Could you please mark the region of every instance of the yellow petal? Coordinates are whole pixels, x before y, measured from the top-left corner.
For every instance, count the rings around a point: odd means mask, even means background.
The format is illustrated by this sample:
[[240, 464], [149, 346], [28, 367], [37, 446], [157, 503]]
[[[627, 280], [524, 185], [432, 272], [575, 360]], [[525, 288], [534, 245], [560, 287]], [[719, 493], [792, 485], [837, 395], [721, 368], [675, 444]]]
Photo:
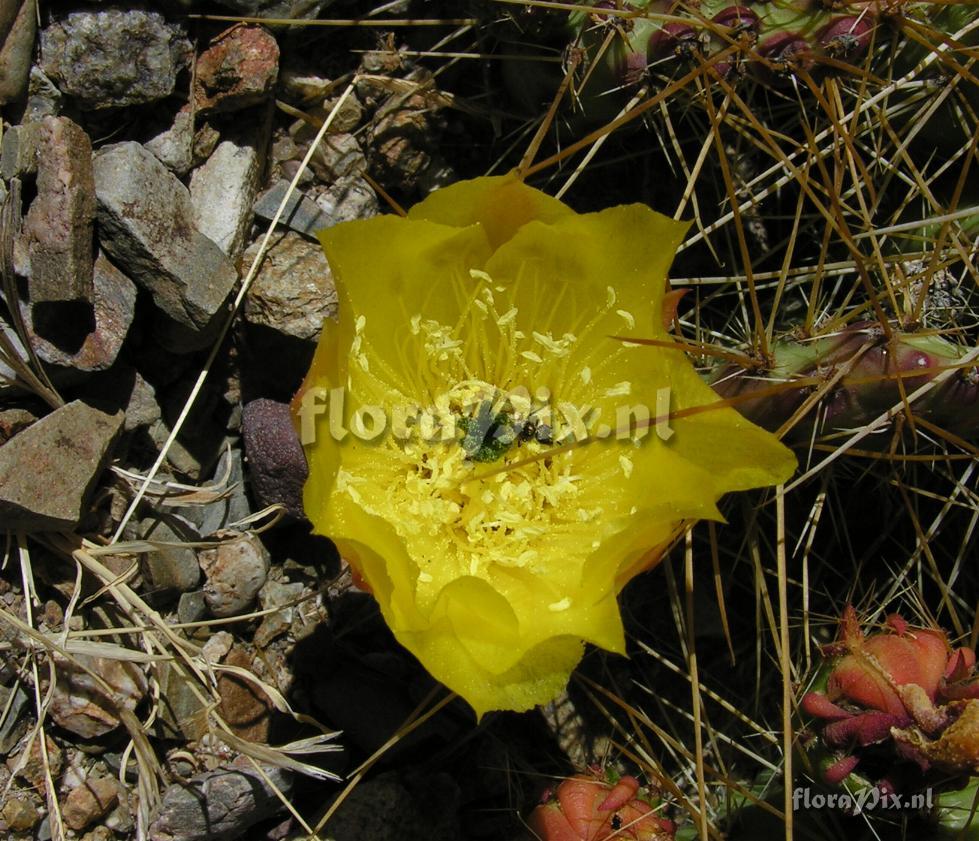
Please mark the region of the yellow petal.
[[436, 191], [409, 211], [408, 218], [413, 221], [425, 220], [456, 227], [466, 227], [473, 224], [480, 224], [494, 250], [510, 239], [528, 222], [537, 221], [547, 223], [574, 216], [574, 212], [558, 200], [527, 186], [512, 173], [504, 176], [488, 177], [461, 182]]

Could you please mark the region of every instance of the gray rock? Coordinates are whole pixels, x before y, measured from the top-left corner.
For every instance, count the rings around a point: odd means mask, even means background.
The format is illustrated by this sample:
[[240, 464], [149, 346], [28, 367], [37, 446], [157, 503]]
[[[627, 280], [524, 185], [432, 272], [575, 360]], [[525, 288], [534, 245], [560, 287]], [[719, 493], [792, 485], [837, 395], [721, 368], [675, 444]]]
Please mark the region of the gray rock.
[[4, 528], [34, 530], [72, 530], [81, 516], [83, 506], [109, 456], [123, 422], [123, 412], [109, 415], [94, 409], [78, 400], [54, 411], [14, 437], [0, 448], [0, 523]]
[[189, 328], [199, 330], [207, 326], [222, 307], [237, 280], [234, 266], [215, 244], [196, 229], [188, 190], [153, 154], [134, 141], [107, 146], [95, 156], [94, 169], [100, 232], [103, 247], [132, 278], [150, 291], [157, 306], [172, 319]]
[[193, 118], [189, 110], [185, 108], [179, 111], [174, 119], [173, 125], [153, 137], [143, 145], [177, 176], [185, 176], [193, 166], [194, 133]]
[[185, 509], [185, 515], [197, 524], [201, 534], [205, 536], [226, 528], [248, 516], [252, 512], [244, 487], [243, 455], [239, 448], [223, 454], [214, 472], [214, 480], [222, 479], [227, 475], [228, 494], [224, 497], [195, 510]]
[[[194, 589], [200, 581], [201, 571], [194, 548], [180, 545], [160, 545], [156, 551], [144, 553], [140, 556], [141, 573], [154, 595], [161, 594], [183, 593]], [[178, 544], [198, 540], [199, 536], [189, 524], [174, 516], [144, 518], [133, 529], [133, 538], [164, 544]]]
[[[313, 244], [294, 232], [287, 232], [274, 239], [247, 294], [244, 306], [244, 315], [247, 323], [265, 326], [283, 334], [303, 340], [316, 341], [321, 333], [324, 320], [336, 317], [338, 299], [329, 265], [318, 244]], [[242, 263], [249, 267], [260, 245], [258, 241], [246, 251]]]
[[265, 133], [260, 124], [221, 141], [207, 161], [192, 174], [190, 185], [191, 204], [196, 227], [219, 246], [223, 252], [234, 260], [240, 255], [253, 215], [253, 207], [264, 162], [263, 149]]
[[177, 613], [179, 622], [183, 624], [197, 622], [203, 620], [207, 613], [207, 609], [203, 591], [201, 589], [181, 594], [178, 602]]
[[356, 138], [350, 133], [327, 134], [314, 151], [310, 164], [318, 177], [325, 183], [331, 183], [339, 179], [360, 176], [366, 171], [367, 165], [366, 158]]
[[59, 86], [63, 92], [75, 98], [82, 109], [98, 109], [147, 103], [169, 96], [174, 90], [178, 72], [188, 61], [190, 46], [178, 25], [168, 23], [156, 12], [110, 8], [70, 12], [65, 18], [54, 21], [41, 32], [42, 68]]
[[31, 302], [92, 300], [93, 273], [93, 226], [95, 215], [95, 188], [93, 176], [91, 142], [83, 129], [66, 117], [47, 117], [41, 121], [36, 137], [37, 195], [31, 204], [24, 221], [23, 234], [30, 258], [29, 295]]
[[[151, 733], [159, 738], [198, 741], [208, 730], [206, 708], [198, 695], [203, 693], [201, 687], [195, 685], [196, 679], [189, 679], [170, 663], [160, 663], [155, 667], [155, 674], [160, 692], [159, 714], [151, 726]], [[181, 604], [185, 598], [196, 594], [184, 594], [181, 598]]]
[[0, 176], [7, 181], [15, 177], [35, 174], [37, 170], [37, 158], [39, 138], [41, 127], [40, 122], [29, 122], [21, 125], [12, 126], [5, 131], [0, 149]]
[[226, 617], [242, 614], [251, 606], [264, 583], [269, 569], [269, 554], [257, 536], [228, 531], [217, 533], [223, 539], [216, 547], [199, 550], [198, 559], [207, 579], [203, 589], [206, 604], [213, 616]]
[[284, 505], [288, 514], [297, 519], [303, 519], [302, 489], [308, 474], [307, 462], [287, 404], [265, 399], [257, 399], [245, 405], [242, 414], [242, 430], [250, 471], [251, 486], [258, 509], [277, 503]]
[[379, 206], [376, 194], [371, 186], [362, 177], [355, 176], [339, 179], [317, 194], [314, 201], [326, 217], [327, 223], [325, 227], [356, 219], [370, 218], [378, 214]]
[[37, 13], [36, 0], [1, 0], [0, 5], [0, 39], [3, 43], [0, 47], [0, 105], [21, 99], [26, 91], [36, 33], [36, 25]]
[[[94, 316], [94, 328], [84, 339], [80, 347], [71, 353], [39, 335], [38, 306], [34, 307], [31, 319], [25, 318], [25, 323], [31, 325], [31, 341], [39, 357], [50, 364], [87, 372], [106, 370], [112, 366], [133, 322], [137, 292], [135, 284], [114, 266], [104, 255], [100, 253], [94, 267], [92, 304]], [[59, 329], [56, 322], [53, 329]]]
[[31, 67], [28, 85], [28, 101], [24, 116], [24, 122], [38, 121], [48, 116], [58, 116], [62, 114], [64, 109], [64, 98], [59, 89], [37, 65]]
[[12, 690], [0, 685], [0, 703], [7, 713], [0, 724], [0, 754], [7, 756], [27, 730], [28, 724], [26, 714], [29, 708], [30, 697], [24, 685], [18, 681]]
[[133, 387], [129, 397], [125, 413], [124, 431], [129, 432], [139, 428], [151, 427], [161, 419], [162, 411], [156, 399], [156, 391], [137, 371], [134, 376]]
[[[215, 841], [222, 838], [241, 838], [249, 827], [273, 815], [283, 807], [275, 792], [258, 772], [244, 764], [240, 767], [227, 767], [200, 774], [183, 784], [172, 784], [165, 791], [157, 814], [149, 830], [150, 841]], [[263, 766], [264, 773], [284, 795], [291, 790], [291, 775], [276, 766]]]
[[[316, 203], [299, 190], [295, 190], [290, 196], [280, 219], [280, 223], [297, 232], [314, 239], [316, 231], [330, 226], [334, 222]], [[266, 221], [272, 221], [287, 193], [290, 181], [282, 179], [260, 195], [253, 208], [256, 215]]]

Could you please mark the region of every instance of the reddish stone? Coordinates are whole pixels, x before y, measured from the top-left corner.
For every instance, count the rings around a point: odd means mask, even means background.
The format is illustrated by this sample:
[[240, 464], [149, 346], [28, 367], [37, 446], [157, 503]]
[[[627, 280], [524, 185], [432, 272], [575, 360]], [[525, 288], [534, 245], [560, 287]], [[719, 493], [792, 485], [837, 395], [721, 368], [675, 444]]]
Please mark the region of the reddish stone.
[[195, 96], [198, 113], [231, 112], [259, 104], [271, 95], [278, 77], [279, 49], [275, 38], [260, 26], [240, 26], [232, 29], [200, 56], [196, 64]]

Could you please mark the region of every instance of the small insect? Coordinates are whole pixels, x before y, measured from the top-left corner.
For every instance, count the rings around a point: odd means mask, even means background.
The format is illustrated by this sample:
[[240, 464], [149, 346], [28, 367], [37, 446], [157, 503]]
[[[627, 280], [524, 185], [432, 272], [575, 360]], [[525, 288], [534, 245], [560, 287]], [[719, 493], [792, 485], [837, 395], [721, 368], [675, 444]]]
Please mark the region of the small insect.
[[509, 411], [497, 411], [492, 401], [486, 400], [481, 402], [474, 416], [458, 418], [458, 426], [464, 432], [460, 443], [469, 461], [490, 462], [498, 460], [515, 444], [533, 441], [543, 445], [553, 444], [553, 432], [551, 427], [535, 416], [537, 410], [522, 418]]
[[526, 442], [534, 440], [541, 444], [548, 445], [553, 443], [553, 432], [551, 426], [543, 422], [538, 418], [534, 417], [534, 412], [524, 421], [519, 431], [518, 436], [518, 440], [522, 442]]

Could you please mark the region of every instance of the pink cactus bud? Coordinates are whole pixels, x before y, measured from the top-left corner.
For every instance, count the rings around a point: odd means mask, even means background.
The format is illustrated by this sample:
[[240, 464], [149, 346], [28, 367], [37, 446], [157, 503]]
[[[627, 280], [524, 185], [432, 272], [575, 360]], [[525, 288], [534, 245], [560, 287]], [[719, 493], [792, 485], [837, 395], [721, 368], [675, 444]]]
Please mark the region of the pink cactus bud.
[[892, 727], [898, 727], [910, 723], [912, 717], [903, 710], [901, 716], [882, 712], [868, 712], [828, 724], [823, 728], [823, 739], [832, 747], [844, 747], [851, 744], [866, 746], [879, 743], [889, 738]]
[[598, 811], [613, 811], [619, 809], [627, 803], [634, 799], [639, 789], [639, 782], [635, 777], [629, 776], [623, 776], [613, 788], [598, 807]]
[[818, 37], [818, 42], [830, 56], [843, 59], [851, 60], [861, 57], [866, 51], [870, 43], [875, 23], [874, 19], [868, 15], [862, 15], [858, 17], [850, 16], [839, 17], [833, 20], [824, 28]]
[[803, 711], [808, 715], [828, 721], [835, 721], [849, 718], [852, 714], [832, 702], [824, 695], [818, 692], [809, 692], [802, 698], [800, 705]]
[[805, 38], [797, 34], [783, 31], [774, 35], [763, 41], [756, 47], [758, 55], [773, 62], [780, 64], [790, 64], [808, 70], [813, 66], [814, 62], [810, 45]]
[[692, 26], [679, 22], [668, 22], [650, 36], [647, 48], [647, 54], [651, 59], [665, 56], [670, 53], [682, 53], [695, 47], [697, 43], [697, 33]]
[[712, 21], [721, 26], [727, 27], [737, 32], [746, 31], [757, 32], [760, 27], [760, 20], [757, 14], [747, 7], [738, 5], [728, 7], [722, 10], [713, 17]]
[[832, 764], [824, 771], [823, 776], [826, 782], [832, 785], [836, 785], [842, 782], [849, 774], [853, 772], [859, 763], [859, 758], [855, 756], [847, 756]]

